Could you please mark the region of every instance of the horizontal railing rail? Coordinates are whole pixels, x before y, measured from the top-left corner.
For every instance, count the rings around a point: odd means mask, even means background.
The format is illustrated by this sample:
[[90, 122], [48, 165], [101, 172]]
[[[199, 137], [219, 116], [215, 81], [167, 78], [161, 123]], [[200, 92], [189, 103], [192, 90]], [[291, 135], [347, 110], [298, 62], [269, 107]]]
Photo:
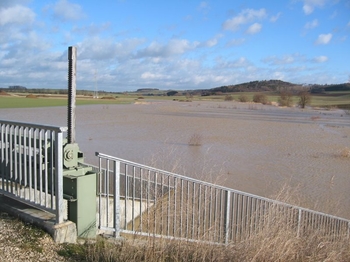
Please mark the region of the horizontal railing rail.
[[99, 205], [98, 218], [98, 226], [101, 231], [113, 232], [116, 237], [123, 233], [169, 238], [218, 243], [226, 243], [244, 240], [265, 232], [271, 234], [277, 230], [287, 230], [298, 236], [311, 234], [316, 232], [330, 239], [349, 238], [350, 221], [345, 219], [293, 205], [243, 192], [139, 164], [100, 153], [96, 153], [99, 159], [98, 176], [98, 199]]
[[0, 193], [10, 197], [55, 214], [56, 216], [56, 223], [62, 223], [64, 219], [63, 190], [63, 152], [63, 134], [68, 128], [7, 121], [0, 121]]

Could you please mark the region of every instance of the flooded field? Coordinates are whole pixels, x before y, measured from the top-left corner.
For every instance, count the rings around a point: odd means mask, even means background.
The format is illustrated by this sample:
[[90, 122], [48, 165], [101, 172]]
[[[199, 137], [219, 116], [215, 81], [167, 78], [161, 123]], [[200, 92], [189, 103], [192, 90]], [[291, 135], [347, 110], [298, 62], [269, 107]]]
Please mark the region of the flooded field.
[[[128, 105], [98, 105], [77, 107], [76, 129], [77, 141], [85, 156], [85, 162], [97, 165], [96, 151], [151, 166], [212, 182], [228, 187], [266, 197], [275, 196], [286, 185], [293, 187], [293, 203], [340, 216], [350, 218], [350, 200], [348, 196], [350, 189], [350, 158], [343, 153], [350, 148], [350, 116], [341, 110], [328, 111], [311, 109], [287, 108], [235, 102], [188, 102], [166, 101], [143, 101]], [[63, 126], [67, 126], [67, 109], [63, 107], [14, 109], [0, 109], [0, 119], [6, 120]], [[191, 137], [196, 137], [199, 145], [190, 145]]]

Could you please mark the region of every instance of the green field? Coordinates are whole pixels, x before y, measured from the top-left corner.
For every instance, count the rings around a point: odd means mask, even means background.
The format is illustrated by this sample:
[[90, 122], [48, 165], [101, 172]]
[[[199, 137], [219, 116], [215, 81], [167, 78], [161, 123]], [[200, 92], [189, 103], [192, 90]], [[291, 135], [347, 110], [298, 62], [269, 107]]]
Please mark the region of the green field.
[[[235, 92], [235, 93], [204, 96], [197, 95], [188, 97], [184, 96], [166, 96], [162, 95], [158, 96], [143, 96], [136, 93], [122, 94], [118, 94], [118, 96], [109, 96], [97, 99], [94, 99], [90, 96], [77, 96], [76, 104], [78, 105], [109, 104], [122, 104], [133, 103], [136, 101], [142, 101], [143, 99], [162, 100], [191, 101], [224, 101], [227, 95], [231, 95], [233, 100], [238, 101], [241, 95], [246, 95], [249, 101], [252, 101], [255, 92]], [[42, 107], [62, 106], [66, 106], [68, 102], [67, 96], [61, 95], [41, 95], [34, 98], [30, 98], [23, 94], [19, 95], [13, 94], [10, 96], [0, 96], [0, 108], [19, 108]], [[314, 107], [335, 108], [336, 107], [346, 109], [350, 109], [350, 91], [346, 92], [332, 92], [321, 94], [316, 94], [311, 96], [311, 106]], [[280, 97], [279, 94], [271, 92], [265, 92], [269, 102], [278, 102]], [[292, 98], [293, 104], [297, 104], [299, 99], [295, 94]]]
[[[0, 96], [0, 108], [22, 108], [41, 107], [64, 106], [66, 106], [69, 100], [65, 97], [53, 97], [47, 98], [49, 97], [26, 98], [25, 96]], [[122, 98], [108, 99], [103, 99], [81, 98], [77, 97], [76, 104], [79, 105], [102, 104], [123, 104], [132, 102], [137, 98], [133, 97], [123, 97]]]

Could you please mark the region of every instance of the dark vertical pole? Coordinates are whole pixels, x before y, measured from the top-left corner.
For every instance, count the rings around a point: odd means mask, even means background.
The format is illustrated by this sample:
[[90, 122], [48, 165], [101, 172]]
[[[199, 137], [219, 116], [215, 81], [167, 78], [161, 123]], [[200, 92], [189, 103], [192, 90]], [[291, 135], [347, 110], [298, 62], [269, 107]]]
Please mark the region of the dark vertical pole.
[[69, 47], [68, 50], [68, 133], [67, 135], [68, 143], [71, 144], [75, 143], [75, 121], [76, 117], [75, 113], [76, 105], [76, 66], [77, 52], [77, 48], [75, 47]]

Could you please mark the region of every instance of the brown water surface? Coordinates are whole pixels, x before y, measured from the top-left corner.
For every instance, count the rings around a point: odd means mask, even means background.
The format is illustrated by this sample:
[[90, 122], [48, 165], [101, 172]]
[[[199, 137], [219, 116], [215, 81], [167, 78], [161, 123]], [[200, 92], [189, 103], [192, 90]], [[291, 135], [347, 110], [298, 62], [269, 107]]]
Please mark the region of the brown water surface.
[[[220, 184], [232, 188], [266, 197], [274, 196], [286, 184], [298, 189], [294, 199], [298, 204], [332, 214], [350, 218], [350, 199], [348, 195], [350, 188], [350, 158], [341, 156], [343, 150], [350, 147], [350, 117], [341, 110], [328, 111], [322, 110], [277, 107], [235, 102], [206, 102], [146, 101], [128, 105], [94, 105], [77, 107], [76, 127], [77, 141], [88, 163], [97, 164], [96, 151], [151, 166]], [[51, 125], [67, 126], [67, 111], [65, 107], [14, 109], [0, 109], [0, 119]], [[198, 146], [190, 146], [189, 142], [192, 135], [197, 135], [202, 143]]]

